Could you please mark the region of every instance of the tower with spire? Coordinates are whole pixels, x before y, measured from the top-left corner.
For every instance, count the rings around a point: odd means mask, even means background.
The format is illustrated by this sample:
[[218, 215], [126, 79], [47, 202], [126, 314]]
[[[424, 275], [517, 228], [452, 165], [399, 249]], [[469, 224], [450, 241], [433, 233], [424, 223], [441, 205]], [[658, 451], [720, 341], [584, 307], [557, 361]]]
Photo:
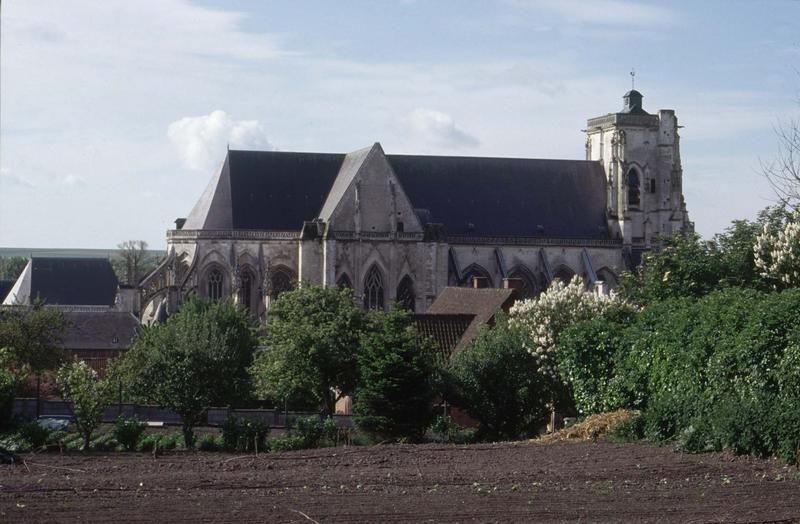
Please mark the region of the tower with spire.
[[663, 109], [652, 115], [643, 109], [643, 95], [632, 87], [635, 72], [631, 71], [632, 89], [623, 95], [624, 105], [620, 111], [589, 119], [587, 123], [586, 159], [600, 162], [606, 172], [607, 194], [607, 215], [612, 233], [622, 239], [626, 253], [636, 261], [643, 251], [657, 247], [660, 237], [682, 232], [687, 233], [693, 232], [693, 223], [689, 221], [682, 190], [682, 170], [680, 154], [679, 128], [674, 110]]

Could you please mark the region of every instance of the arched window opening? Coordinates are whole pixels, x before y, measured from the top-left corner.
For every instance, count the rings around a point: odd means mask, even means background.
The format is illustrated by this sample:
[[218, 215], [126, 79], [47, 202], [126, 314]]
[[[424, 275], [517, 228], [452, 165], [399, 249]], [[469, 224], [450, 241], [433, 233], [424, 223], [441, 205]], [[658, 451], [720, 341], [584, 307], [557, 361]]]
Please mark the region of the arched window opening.
[[373, 265], [368, 272], [364, 282], [364, 305], [365, 309], [376, 310], [384, 310], [384, 289], [382, 276], [377, 266]]
[[405, 275], [398, 286], [396, 298], [399, 306], [400, 307], [411, 312], [415, 312], [415, 296], [413, 282], [410, 277], [411, 276]]
[[560, 266], [554, 275], [554, 280], [559, 280], [565, 284], [569, 283], [571, 279], [575, 276], [575, 272], [565, 266]]
[[353, 286], [350, 279], [347, 275], [348, 274], [342, 274], [338, 279], [336, 284], [338, 288], [343, 289], [353, 289]]
[[539, 294], [539, 288], [533, 275], [525, 268], [521, 267], [512, 270], [508, 277], [515, 279], [519, 279], [522, 284], [522, 288], [518, 290], [519, 296], [522, 298], [532, 298]]
[[631, 169], [628, 173], [627, 181], [628, 189], [628, 206], [632, 208], [638, 208], [640, 204], [640, 181], [639, 176], [635, 169]]
[[223, 288], [223, 274], [218, 268], [214, 268], [207, 274], [207, 297], [212, 300], [218, 300], [222, 298]]
[[293, 279], [291, 274], [286, 270], [282, 268], [275, 269], [271, 276], [270, 282], [271, 286], [270, 293], [270, 298], [274, 300], [278, 298], [278, 296], [284, 292], [289, 291], [293, 289]]
[[252, 273], [248, 270], [246, 270], [241, 274], [240, 287], [241, 285], [239, 299], [240, 305], [244, 306], [248, 311], [252, 309], [253, 285], [255, 280]]
[[609, 289], [615, 289], [618, 283], [616, 275], [609, 269], [604, 267], [597, 271], [597, 275], [598, 279], [604, 282]]
[[484, 280], [482, 281], [485, 287], [494, 287], [493, 281], [489, 272], [478, 264], [472, 264], [467, 267], [463, 273], [460, 285], [463, 287], [474, 287], [474, 278], [477, 277]]

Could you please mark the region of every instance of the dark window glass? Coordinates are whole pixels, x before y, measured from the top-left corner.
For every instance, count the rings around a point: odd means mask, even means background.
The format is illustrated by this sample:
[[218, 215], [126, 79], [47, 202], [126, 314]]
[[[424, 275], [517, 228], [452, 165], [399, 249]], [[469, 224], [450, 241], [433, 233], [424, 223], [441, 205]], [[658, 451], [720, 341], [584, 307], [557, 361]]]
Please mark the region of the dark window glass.
[[207, 279], [207, 297], [212, 300], [218, 300], [222, 297], [223, 277], [222, 273], [219, 269], [215, 268], [209, 272]]
[[374, 266], [369, 270], [364, 283], [364, 306], [366, 309], [379, 310], [384, 310], [384, 290], [382, 277], [380, 272], [376, 266]]
[[397, 301], [400, 307], [406, 310], [413, 312], [415, 311], [415, 296], [413, 282], [407, 274], [401, 281], [397, 290]]
[[631, 169], [628, 174], [627, 180], [628, 186], [628, 207], [638, 207], [640, 203], [640, 181], [639, 177], [637, 173], [634, 169]]

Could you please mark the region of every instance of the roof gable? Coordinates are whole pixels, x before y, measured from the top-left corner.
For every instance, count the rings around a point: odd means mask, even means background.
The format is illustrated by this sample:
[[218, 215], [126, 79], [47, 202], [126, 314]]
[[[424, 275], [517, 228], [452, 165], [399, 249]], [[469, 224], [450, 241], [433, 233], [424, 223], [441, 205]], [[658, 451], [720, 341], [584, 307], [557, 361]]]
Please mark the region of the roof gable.
[[427, 314], [432, 315], [474, 315], [473, 319], [456, 346], [454, 351], [459, 351], [475, 338], [482, 326], [493, 323], [495, 315], [510, 308], [515, 300], [515, 293], [513, 289], [493, 288], [477, 288], [445, 287], [430, 307]]

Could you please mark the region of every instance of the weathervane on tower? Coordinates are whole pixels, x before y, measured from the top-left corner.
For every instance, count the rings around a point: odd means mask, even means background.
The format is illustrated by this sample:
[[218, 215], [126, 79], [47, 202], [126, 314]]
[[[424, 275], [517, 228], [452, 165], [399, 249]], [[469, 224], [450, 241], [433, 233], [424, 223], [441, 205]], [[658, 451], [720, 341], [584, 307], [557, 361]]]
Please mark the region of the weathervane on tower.
[[631, 80], [631, 89], [634, 90], [635, 88], [634, 84], [635, 78], [635, 70], [633, 67], [630, 72]]

